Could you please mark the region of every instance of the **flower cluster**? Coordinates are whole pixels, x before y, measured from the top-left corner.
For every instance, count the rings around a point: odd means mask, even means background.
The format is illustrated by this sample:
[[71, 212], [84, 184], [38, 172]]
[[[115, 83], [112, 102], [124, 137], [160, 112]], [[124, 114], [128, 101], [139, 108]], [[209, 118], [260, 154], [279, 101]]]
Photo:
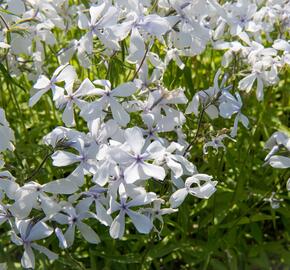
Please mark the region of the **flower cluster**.
[[[290, 63], [290, 44], [286, 39], [290, 24], [290, 2], [285, 0], [273, 1], [237, 0], [219, 4], [217, 0], [178, 1], [160, 0], [153, 6], [150, 1], [136, 0], [129, 1], [91, 0], [88, 6], [71, 4], [66, 0], [51, 1], [21, 0], [8, 0], [1, 4], [0, 17], [3, 27], [0, 33], [0, 46], [12, 76], [20, 76], [25, 68], [32, 70], [28, 77], [33, 83], [29, 104], [32, 108], [46, 93], [50, 93], [56, 108], [62, 112], [63, 127], [57, 127], [42, 139], [51, 150], [52, 166], [61, 167], [70, 166], [71, 172], [63, 178], [40, 185], [32, 176], [22, 185], [7, 171], [0, 172], [1, 204], [1, 223], [7, 222], [11, 229], [11, 241], [25, 249], [20, 263], [26, 268], [35, 268], [34, 249], [44, 254], [51, 260], [56, 259], [58, 255], [34, 241], [56, 236], [61, 249], [73, 246], [76, 228], [87, 242], [97, 244], [101, 241], [96, 231], [89, 224], [99, 223], [107, 227], [111, 238], [122, 238], [129, 220], [139, 233], [147, 234], [153, 230], [159, 234], [162, 228], [156, 222], [163, 224], [163, 215], [176, 212], [188, 195], [207, 200], [216, 190], [217, 182], [212, 176], [199, 172], [191, 160], [191, 151], [198, 139], [200, 125], [193, 140], [188, 140], [185, 130], [187, 118], [197, 117], [199, 124], [205, 114], [211, 119], [221, 118], [223, 122], [234, 117], [233, 126], [228, 134], [222, 130], [216, 130], [213, 137], [204, 143], [203, 150], [206, 155], [209, 147], [227, 149], [222, 140], [227, 138], [234, 143], [237, 136], [239, 123], [248, 130], [251, 121], [244, 113], [243, 97], [255, 88], [257, 101], [262, 101], [267, 87], [278, 84], [280, 71]], [[184, 88], [167, 89], [163, 81], [168, 66], [174, 62], [181, 71], [185, 68], [187, 59], [201, 54], [208, 46], [224, 51], [221, 66], [217, 71], [212, 86], [194, 93], [189, 101]], [[79, 69], [90, 72], [97, 54], [100, 66], [110, 71], [110, 58], [122, 52], [124, 65], [131, 69], [118, 85], [97, 74], [80, 79]], [[271, 151], [264, 160], [274, 168], [290, 168], [290, 158], [276, 154], [280, 149], [290, 151], [289, 137], [281, 132], [275, 132], [265, 146]], [[4, 115], [4, 111], [0, 108], [0, 151], [13, 150], [14, 135]], [[60, 64], [51, 75], [45, 64], [47, 48], [58, 47], [56, 57]], [[68, 33], [73, 30], [80, 34], [63, 42], [58, 41], [60, 33]], [[81, 117], [86, 124], [88, 129], [77, 130], [75, 126]], [[154, 190], [154, 182], [170, 186], [166, 191]], [[238, 82], [236, 86], [231, 84], [233, 75]], [[4, 167], [4, 161], [0, 160], [0, 168]], [[275, 36], [278, 26], [280, 34]], [[167, 138], [168, 133], [174, 134]]]

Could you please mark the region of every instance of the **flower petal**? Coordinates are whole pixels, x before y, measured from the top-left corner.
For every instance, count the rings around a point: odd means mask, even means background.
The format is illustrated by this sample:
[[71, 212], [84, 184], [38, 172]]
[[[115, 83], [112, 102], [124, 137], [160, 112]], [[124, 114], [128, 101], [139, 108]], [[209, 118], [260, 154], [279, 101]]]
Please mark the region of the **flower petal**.
[[80, 157], [75, 154], [65, 151], [57, 151], [51, 156], [53, 160], [53, 165], [58, 167], [67, 166], [69, 165], [80, 161]]
[[64, 110], [62, 115], [62, 119], [64, 123], [67, 127], [71, 127], [75, 126], [74, 112], [73, 107], [73, 102], [71, 102], [69, 101], [66, 105], [65, 110]]
[[48, 89], [50, 85], [50, 81], [46, 76], [42, 75], [40, 75], [37, 81], [33, 86], [34, 89]]
[[140, 165], [145, 175], [152, 177], [159, 180], [164, 180], [164, 179], [166, 175], [165, 171], [163, 167], [152, 164], [145, 162], [141, 164]]
[[25, 239], [29, 241], [34, 241], [39, 240], [45, 238], [46, 238], [52, 234], [53, 233], [53, 229], [47, 226], [44, 222], [40, 221], [34, 225], [30, 231], [28, 237]]
[[136, 127], [132, 127], [134, 128], [130, 128], [126, 129], [124, 134], [126, 141], [130, 146], [132, 151], [134, 151], [135, 154], [140, 154], [145, 142], [145, 140], [143, 137], [143, 135], [140, 129]]
[[188, 192], [186, 188], [183, 188], [178, 190], [172, 194], [169, 201], [171, 206], [171, 208], [176, 208], [180, 206], [183, 202], [188, 194]]
[[39, 101], [43, 94], [44, 94], [50, 89], [42, 89], [44, 90], [40, 90], [35, 93], [29, 100], [29, 106], [31, 107], [33, 106]]
[[83, 236], [87, 242], [94, 244], [96, 244], [100, 243], [100, 239], [98, 235], [96, 233], [91, 227], [84, 223], [80, 221], [77, 224], [78, 228]]
[[65, 179], [59, 179], [48, 183], [44, 185], [43, 190], [43, 191], [54, 194], [70, 194], [74, 193], [79, 189], [77, 185], [73, 182], [71, 180], [67, 179], [63, 178]]
[[125, 215], [124, 211], [120, 211], [120, 212], [116, 218], [113, 221], [110, 227], [110, 236], [115, 239], [119, 238], [119, 239], [123, 237], [125, 229]]
[[130, 165], [130, 166], [125, 169], [124, 174], [124, 178], [126, 182], [126, 183], [131, 184], [137, 181], [142, 179], [142, 172], [140, 171], [140, 167], [138, 163], [136, 162], [135, 162]]
[[130, 117], [129, 115], [121, 105], [119, 102], [118, 102], [113, 98], [109, 98], [109, 101], [113, 117], [113, 119], [117, 121], [121, 126], [125, 126], [129, 123], [130, 119]]
[[58, 254], [55, 253], [51, 251], [45, 247], [37, 244], [36, 243], [32, 243], [31, 247], [32, 246], [35, 249], [44, 254], [48, 257], [49, 260], [54, 260], [58, 259]]
[[24, 251], [23, 255], [21, 259], [21, 265], [25, 268], [30, 268], [34, 269], [35, 267], [35, 257], [32, 249], [30, 245], [25, 245], [24, 247]]
[[282, 156], [277, 155], [273, 155], [269, 160], [270, 165], [275, 168], [279, 168], [283, 169], [286, 168], [290, 168], [290, 158]]
[[136, 229], [141, 233], [148, 234], [151, 230], [153, 226], [153, 225], [150, 219], [146, 216], [137, 212], [133, 211], [129, 209], [126, 212], [131, 219]]
[[132, 82], [128, 82], [120, 85], [116, 88], [111, 91], [113, 92], [111, 92], [113, 96], [128, 97], [132, 95], [137, 89], [136, 85]]
[[67, 247], [69, 247], [73, 245], [75, 236], [75, 224], [72, 225], [71, 224], [65, 233], [64, 236], [66, 240], [67, 244]]

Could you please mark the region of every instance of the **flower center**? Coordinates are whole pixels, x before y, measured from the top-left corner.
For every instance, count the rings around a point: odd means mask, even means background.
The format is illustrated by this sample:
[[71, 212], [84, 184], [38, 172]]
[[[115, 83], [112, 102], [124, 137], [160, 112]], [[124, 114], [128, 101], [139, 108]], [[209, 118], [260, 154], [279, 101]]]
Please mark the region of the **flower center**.
[[143, 160], [143, 158], [139, 155], [136, 156], [136, 161], [137, 163], [141, 163]]

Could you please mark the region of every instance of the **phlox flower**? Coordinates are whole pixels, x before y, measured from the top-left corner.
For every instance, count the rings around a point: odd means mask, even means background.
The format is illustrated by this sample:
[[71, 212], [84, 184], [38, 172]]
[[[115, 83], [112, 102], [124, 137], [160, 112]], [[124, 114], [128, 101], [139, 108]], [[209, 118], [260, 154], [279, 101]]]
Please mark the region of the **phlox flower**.
[[144, 110], [144, 113], [149, 113], [154, 116], [154, 121], [156, 122], [156, 126], [160, 132], [166, 132], [176, 130], [176, 128], [183, 125], [185, 121], [185, 116], [181, 111], [176, 109], [174, 105], [181, 104], [187, 104], [187, 99], [184, 93], [184, 89], [181, 88], [170, 91], [165, 88], [161, 87], [157, 87], [157, 89], [153, 91], [150, 91]]
[[233, 114], [237, 114], [234, 121], [234, 125], [230, 133], [231, 137], [236, 137], [237, 133], [238, 126], [238, 122], [241, 121], [245, 128], [248, 128], [249, 124], [249, 120], [248, 119], [241, 111], [243, 104], [240, 96], [239, 93], [235, 93], [235, 96], [234, 96], [228, 92], [224, 92], [221, 98], [223, 100], [222, 101], [219, 106], [220, 115], [224, 118], [230, 118]]
[[14, 199], [15, 201], [9, 209], [13, 215], [19, 218], [26, 218], [30, 213], [33, 208], [38, 208], [39, 204], [41, 208], [46, 215], [46, 216], [50, 216], [54, 214], [60, 210], [60, 207], [57, 202], [53, 197], [49, 197], [46, 193], [57, 194], [72, 194], [78, 190], [78, 186], [69, 180], [65, 179], [60, 179], [41, 185], [32, 181], [27, 183], [23, 186], [18, 188], [15, 193]]
[[88, 103], [82, 99], [83, 97], [88, 96], [97, 95], [98, 91], [89, 79], [85, 79], [76, 91], [73, 91], [73, 87], [74, 85], [72, 83], [65, 87], [66, 94], [64, 94], [58, 97], [55, 101], [58, 108], [65, 108], [63, 112], [62, 119], [66, 126], [70, 127], [75, 125], [74, 113], [73, 106], [74, 104], [81, 109], [82, 108]]
[[283, 51], [282, 60], [282, 62], [287, 64], [290, 65], [290, 43], [283, 39], [278, 39], [274, 41], [273, 48], [280, 51]]
[[208, 153], [207, 148], [209, 147], [213, 147], [218, 153], [218, 148], [223, 148], [225, 152], [226, 150], [226, 148], [222, 141], [226, 138], [230, 139], [231, 140], [236, 141], [226, 134], [222, 134], [222, 135], [217, 136], [211, 139], [213, 140], [206, 142], [203, 146], [203, 153], [206, 154]]
[[90, 21], [84, 13], [80, 12], [79, 13], [78, 27], [81, 29], [88, 30], [88, 31], [84, 37], [85, 41], [84, 44], [86, 44], [85, 50], [90, 54], [92, 54], [93, 48], [93, 37], [97, 36], [106, 47], [117, 50], [119, 49], [118, 39], [110, 27], [117, 23], [118, 15], [118, 11], [116, 7], [111, 5], [107, 0], [97, 5], [92, 5], [89, 10], [90, 16]]
[[168, 168], [172, 171], [172, 173], [175, 178], [179, 178], [183, 175], [191, 175], [196, 172], [196, 167], [180, 153], [184, 152], [183, 151], [185, 147], [175, 142], [172, 142], [167, 148], [163, 148], [159, 155], [157, 160], [159, 164], [166, 164]]
[[[0, 195], [2, 196], [0, 197], [4, 196], [4, 194], [10, 199], [15, 199], [16, 193], [19, 188], [19, 186], [16, 182], [15, 179], [9, 171], [0, 171], [0, 191], [2, 191], [5, 193]], [[1, 165], [0, 168], [1, 170]]]
[[[96, 216], [95, 217], [103, 224], [109, 227], [112, 222], [112, 218], [107, 212], [106, 208], [104, 208], [108, 206], [107, 199], [105, 195], [107, 193], [107, 189], [97, 185], [92, 187], [87, 191], [85, 191], [77, 195], [72, 195], [73, 201], [74, 201], [80, 197], [82, 197], [82, 198], [78, 204], [78, 207], [84, 210], [85, 208], [88, 212], [92, 204], [96, 205], [95, 206], [95, 212]], [[72, 199], [69, 200], [72, 202]]]
[[76, 73], [74, 69], [71, 65], [63, 65], [59, 67], [58, 67], [53, 74], [51, 79], [49, 79], [44, 75], [40, 75], [37, 81], [34, 85], [33, 87], [36, 91], [37, 90], [35, 94], [32, 95], [29, 101], [29, 106], [33, 106], [38, 102], [42, 95], [49, 91], [51, 89], [53, 93], [53, 99], [55, 100], [60, 97], [63, 93], [64, 89], [56, 84], [64, 81], [66, 86], [71, 85], [69, 84], [73, 83], [76, 78]]
[[98, 151], [99, 147], [95, 142], [91, 141], [92, 142], [87, 142], [82, 138], [77, 138], [76, 141], [71, 144], [71, 148], [72, 147], [79, 152], [79, 154], [75, 154], [71, 152], [60, 150], [58, 150], [51, 156], [53, 160], [53, 165], [58, 167], [67, 166], [76, 163], [80, 163], [77, 167], [68, 178], [80, 186], [84, 184], [84, 175], [91, 173], [95, 173], [96, 171], [97, 162], [96, 158]]
[[148, 160], [153, 160], [157, 158], [158, 154], [164, 147], [157, 141], [152, 142], [148, 147], [144, 148], [145, 142], [142, 132], [139, 128], [135, 127], [133, 128], [126, 129], [124, 134], [126, 143], [123, 147], [117, 147], [112, 149], [110, 153], [111, 157], [118, 163], [122, 166], [125, 166], [124, 173], [124, 178], [127, 183], [134, 183], [135, 181], [148, 179], [152, 177], [159, 180], [163, 180], [165, 177], [165, 171], [163, 167], [153, 164], [149, 163]]
[[176, 208], [180, 206], [183, 202], [187, 196], [189, 194], [190, 194], [196, 197], [204, 199], [208, 199], [216, 190], [215, 185], [216, 187], [217, 181], [214, 181], [210, 180], [214, 177], [204, 174], [196, 174], [192, 176], [187, 178], [185, 182], [184, 188], [179, 189], [172, 194], [169, 201], [172, 208]]
[[[151, 219], [153, 225], [153, 229], [158, 233], [159, 237], [162, 230], [164, 224], [163, 217], [165, 215], [177, 212], [178, 210], [179, 209], [167, 208], [161, 208], [162, 204], [166, 203], [165, 202], [164, 200], [160, 199], [156, 199], [153, 203], [153, 208], [144, 208], [142, 212], [146, 215]], [[161, 223], [161, 227], [159, 230], [157, 227], [154, 223], [155, 220], [157, 220]]]
[[[32, 219], [27, 219], [25, 220], [17, 220], [16, 225], [17, 231], [11, 231], [11, 241], [20, 247], [21, 245], [24, 247], [24, 251], [23, 255], [21, 259], [21, 263], [24, 268], [35, 268], [35, 258], [33, 250], [34, 249], [44, 254], [51, 260], [56, 260], [59, 256], [45, 247], [33, 242], [39, 240], [49, 237], [53, 233], [53, 229], [47, 226], [43, 221], [38, 221], [35, 225]], [[17, 235], [19, 231], [19, 236]]]
[[277, 74], [277, 68], [275, 64], [274, 58], [277, 54], [277, 51], [273, 48], [264, 48], [263, 45], [253, 41], [250, 45], [250, 50], [247, 56], [248, 61], [251, 65], [251, 73], [241, 80], [238, 85], [239, 89], [246, 91], [246, 92], [250, 92], [256, 80], [257, 84], [256, 96], [259, 101], [263, 100], [264, 96], [264, 92], [263, 90], [265, 84], [273, 84], [278, 81]]
[[68, 63], [75, 53], [76, 52], [77, 57], [81, 66], [85, 68], [89, 68], [91, 64], [91, 61], [90, 56], [91, 56], [86, 50], [90, 45], [86, 44], [90, 41], [86, 39], [86, 36], [82, 36], [79, 41], [74, 39], [69, 43], [67, 47], [63, 48], [59, 51], [57, 55], [61, 64], [63, 65], [67, 63]]
[[9, 222], [10, 227], [12, 227], [13, 226], [12, 221], [12, 217], [13, 217], [9, 211], [8, 208], [9, 207], [1, 203], [0, 204], [0, 226], [6, 222]]
[[188, 105], [185, 112], [187, 114], [194, 113], [197, 117], [199, 114], [199, 107], [201, 106], [209, 117], [213, 119], [217, 118], [219, 114], [218, 106], [219, 100], [219, 98], [223, 92], [228, 90], [231, 87], [224, 88], [224, 85], [226, 81], [227, 77], [225, 75], [220, 85], [219, 84], [218, 80], [221, 73], [221, 69], [220, 71], [219, 69], [215, 75], [214, 82], [214, 86], [209, 88], [210, 89], [198, 91], [194, 96], [192, 100]]
[[149, 193], [143, 192], [129, 200], [127, 195], [124, 191], [124, 189], [121, 189], [120, 196], [120, 202], [115, 201], [111, 196], [110, 203], [110, 208], [108, 209], [108, 213], [111, 214], [118, 211], [119, 212], [113, 221], [110, 227], [110, 234], [112, 238], [122, 238], [124, 234], [125, 228], [125, 215], [129, 216], [136, 229], [141, 233], [148, 234], [151, 230], [153, 226], [152, 221], [146, 216], [136, 211], [129, 209], [132, 207], [140, 206], [149, 204], [156, 199], [156, 194], [151, 192]]
[[[88, 225], [83, 222], [83, 219], [92, 218], [96, 219], [96, 215], [90, 212], [85, 209], [83, 209], [81, 205], [77, 205], [75, 209], [71, 205], [63, 206], [61, 212], [54, 215], [53, 220], [57, 221], [60, 225], [68, 225], [68, 228], [64, 234], [63, 243], [60, 245], [69, 247], [73, 245], [75, 237], [75, 229], [77, 228], [88, 243], [97, 244], [100, 242], [100, 239], [96, 232]], [[63, 239], [60, 236], [59, 240]]]
[[281, 202], [285, 201], [283, 199], [279, 199], [275, 197], [276, 193], [274, 192], [272, 192], [271, 196], [269, 198], [265, 198], [264, 201], [269, 202], [272, 209], [278, 209], [280, 206], [280, 202]]
[[113, 119], [117, 121], [121, 126], [126, 126], [130, 120], [130, 116], [118, 101], [117, 97], [128, 97], [132, 95], [137, 89], [134, 83], [130, 82], [122, 84], [111, 90], [111, 83], [106, 80], [94, 80], [94, 84], [103, 86], [105, 89], [98, 89], [96, 92], [97, 95], [102, 96], [96, 101], [92, 102], [83, 108], [81, 112], [81, 116], [82, 116], [88, 121], [101, 117], [102, 113], [102, 110], [106, 109], [109, 104], [112, 112]]

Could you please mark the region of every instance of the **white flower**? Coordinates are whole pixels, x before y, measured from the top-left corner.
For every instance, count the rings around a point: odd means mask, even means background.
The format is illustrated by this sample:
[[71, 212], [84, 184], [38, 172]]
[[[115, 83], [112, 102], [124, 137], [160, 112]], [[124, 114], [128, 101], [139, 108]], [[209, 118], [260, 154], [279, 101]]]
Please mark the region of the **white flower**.
[[213, 140], [209, 141], [203, 145], [203, 153], [206, 154], [208, 153], [207, 148], [209, 147], [213, 147], [218, 153], [218, 148], [223, 148], [225, 152], [226, 151], [226, 147], [225, 146], [222, 142], [225, 138], [232, 139], [230, 140], [236, 141], [226, 134], [222, 134], [222, 135], [217, 136], [211, 139]]
[[276, 39], [273, 45], [273, 47], [274, 49], [283, 51], [282, 62], [287, 64], [290, 65], [290, 43], [285, 40], [281, 39]]
[[265, 198], [264, 201], [269, 202], [271, 206], [272, 209], [278, 209], [280, 206], [280, 202], [282, 202], [285, 200], [281, 199], [275, 198], [275, 194], [277, 193], [273, 192], [272, 191], [272, 195], [268, 198]]
[[119, 134], [122, 132], [120, 128], [115, 120], [111, 119], [106, 122], [104, 122], [99, 118], [93, 120], [88, 122], [89, 134], [94, 141], [99, 145], [103, 145], [107, 143], [108, 139], [111, 138], [119, 137]]
[[252, 69], [251, 73], [241, 80], [238, 85], [239, 89], [244, 90], [247, 92], [250, 92], [252, 88], [255, 81], [257, 80], [257, 85], [256, 96], [259, 101], [263, 100], [264, 96], [264, 92], [263, 89], [265, 84], [273, 84], [278, 81], [277, 74], [277, 68], [275, 62], [273, 58], [277, 55], [277, 51], [273, 48], [264, 48], [264, 46], [259, 43], [253, 41], [250, 45], [249, 52], [247, 56], [248, 57], [248, 61], [251, 65], [251, 69]]
[[197, 117], [199, 114], [199, 106], [201, 105], [202, 107], [210, 118], [213, 119], [217, 118], [219, 114], [219, 111], [217, 106], [218, 100], [220, 96], [223, 92], [228, 90], [228, 88], [223, 89], [227, 76], [224, 76], [224, 77], [220, 85], [219, 84], [218, 80], [221, 73], [221, 72], [220, 68], [215, 75], [214, 82], [214, 86], [209, 88], [210, 89], [200, 91], [195, 94], [192, 100], [188, 105], [185, 112], [187, 114], [194, 113]]
[[81, 98], [85, 96], [90, 96], [98, 94], [98, 91], [94, 86], [89, 79], [85, 79], [80, 86], [74, 93], [73, 90], [73, 85], [72, 83], [65, 87], [65, 89], [67, 93], [66, 95], [62, 95], [55, 100], [56, 104], [58, 108], [62, 108], [65, 107], [62, 118], [65, 125], [69, 127], [74, 126], [75, 126], [75, 121], [74, 116], [73, 105], [75, 104], [81, 109], [88, 103], [81, 99]]
[[173, 174], [174, 178], [179, 178], [183, 175], [191, 175], [196, 172], [196, 167], [182, 155], [180, 154], [183, 152], [184, 148], [183, 146], [177, 143], [173, 142], [165, 149], [165, 148], [159, 153], [157, 161], [160, 165], [164, 163], [169, 167]]
[[71, 40], [70, 44], [65, 48], [61, 49], [58, 53], [58, 57], [61, 64], [63, 65], [69, 62], [70, 60], [73, 56], [76, 51], [77, 57], [81, 66], [85, 68], [89, 68], [91, 64], [91, 60], [90, 56], [91, 56], [86, 50], [90, 45], [86, 44], [89, 42], [86, 37], [87, 36], [84, 36], [79, 39], [81, 40]]
[[245, 48], [240, 42], [236, 41], [228, 42], [219, 41], [214, 44], [214, 48], [218, 50], [228, 50], [223, 54], [222, 64], [224, 67], [228, 67], [234, 58], [236, 54], [237, 54], [245, 50]]
[[152, 14], [145, 16], [141, 16], [137, 19], [136, 26], [139, 27], [149, 33], [156, 36], [158, 38], [159, 38], [166, 33], [171, 30], [170, 24], [169, 23], [167, 19], [156, 14]]
[[35, 225], [31, 219], [26, 220], [20, 220], [16, 221], [16, 227], [20, 235], [19, 237], [16, 232], [12, 231], [11, 238], [12, 242], [19, 246], [22, 245], [24, 246], [24, 251], [23, 255], [21, 259], [21, 263], [24, 268], [35, 268], [35, 257], [32, 248], [46, 255], [50, 260], [55, 260], [59, 256], [45, 247], [32, 242], [49, 237], [53, 233], [53, 229], [47, 226], [43, 221], [38, 221]]
[[257, 25], [252, 19], [257, 10], [257, 5], [248, 0], [238, 0], [237, 3], [233, 4], [231, 7], [231, 12], [228, 16], [228, 22], [230, 25], [230, 31], [232, 35], [238, 35], [244, 30], [251, 32], [256, 32], [260, 30], [261, 26]]
[[117, 50], [119, 49], [118, 39], [110, 27], [115, 25], [117, 22], [118, 11], [116, 7], [112, 6], [109, 2], [105, 1], [98, 5], [94, 5], [90, 7], [89, 11], [91, 19], [90, 18], [90, 22], [87, 17], [83, 12], [79, 12], [79, 16], [78, 25], [80, 29], [88, 29], [89, 31], [84, 37], [85, 41], [86, 39], [85, 46], [86, 45], [85, 49], [90, 55], [93, 50], [93, 37], [97, 36], [106, 47]]
[[[153, 208], [145, 208], [144, 207], [143, 212], [146, 216], [147, 214], [151, 220], [152, 221], [154, 230], [160, 235], [161, 232], [164, 224], [163, 217], [163, 215], [165, 215], [177, 212], [178, 210], [179, 209], [167, 208], [161, 208], [161, 205], [165, 203], [165, 201], [161, 199], [155, 199], [153, 203]], [[154, 221], [157, 219], [161, 224], [161, 228], [158, 230], [156, 226], [154, 225]]]
[[134, 82], [138, 89], [139, 88], [141, 91], [141, 93], [147, 92], [150, 85], [152, 84], [156, 84], [160, 83], [159, 81], [162, 74], [162, 71], [156, 67], [152, 72], [150, 76], [149, 71], [148, 63], [144, 62], [140, 69], [138, 73], [138, 79], [135, 79]]
[[129, 50], [129, 54], [126, 59], [129, 62], [133, 64], [140, 64], [145, 54], [146, 48], [145, 50], [145, 45], [144, 41], [137, 28], [133, 28], [131, 32], [130, 45]]
[[93, 229], [82, 221], [83, 219], [92, 218], [96, 218], [95, 214], [92, 213], [86, 210], [88, 209], [83, 209], [81, 205], [77, 205], [75, 209], [69, 205], [63, 207], [62, 212], [64, 213], [58, 213], [52, 218], [62, 225], [68, 224], [69, 226], [64, 235], [65, 240], [59, 237], [62, 242], [63, 247], [67, 246], [68, 247], [72, 246], [75, 236], [75, 228], [77, 227], [82, 235], [88, 243], [97, 244], [100, 242], [100, 238]]
[[82, 116], [89, 121], [98, 118], [102, 116], [102, 110], [106, 109], [107, 106], [110, 105], [113, 117], [120, 125], [125, 126], [129, 123], [130, 119], [129, 115], [118, 101], [116, 97], [128, 97], [132, 95], [137, 89], [134, 83], [130, 82], [122, 84], [115, 88], [116, 89], [111, 90], [111, 83], [106, 80], [95, 80], [94, 83], [102, 86], [106, 89], [97, 89], [97, 95], [103, 96], [98, 100], [89, 104], [82, 110], [81, 115]]
[[284, 147], [286, 149], [290, 152], [290, 140], [289, 136], [286, 133], [278, 131], [276, 132], [274, 132], [265, 144], [265, 149], [270, 149], [270, 150], [269, 154], [265, 157], [265, 161], [268, 161], [270, 157], [279, 151], [279, 149], [280, 149]]
[[24, 185], [16, 190], [14, 198], [15, 202], [11, 206], [9, 209], [13, 215], [19, 218], [26, 218], [30, 213], [33, 208], [37, 208], [39, 204], [46, 216], [50, 216], [54, 214], [60, 210], [60, 207], [53, 197], [49, 197], [46, 193], [59, 194], [72, 194], [78, 190], [78, 186], [71, 181], [66, 179], [60, 179], [41, 185], [35, 182], [29, 182]]
[[138, 187], [133, 183], [134, 184], [128, 184], [126, 181], [125, 182], [123, 169], [117, 166], [116, 165], [113, 171], [113, 175], [110, 177], [108, 189], [108, 193], [111, 197], [116, 198], [117, 198], [119, 193], [124, 189], [127, 194], [131, 194], [131, 197], [134, 197], [135, 195], [139, 195], [141, 188], [143, 193], [144, 191], [145, 193], [145, 189], [140, 187], [136, 188]]
[[45, 136], [44, 135], [43, 140], [44, 144], [51, 146], [55, 148], [59, 146], [65, 146], [67, 147], [74, 144], [77, 140], [78, 138], [82, 139], [84, 135], [83, 133], [76, 130], [71, 129], [63, 127], [56, 127], [56, 128]]
[[[184, 188], [179, 189], [171, 195], [170, 199], [170, 203], [172, 208], [176, 208], [180, 206], [183, 202], [188, 194], [190, 194], [199, 198], [206, 199], [208, 199], [216, 190], [215, 185], [216, 187], [217, 181], [212, 181], [210, 180], [214, 177], [204, 174], [196, 174], [186, 179]], [[194, 187], [191, 186], [193, 185]]]
[[96, 185], [96, 186], [91, 187], [88, 191], [83, 192], [75, 197], [77, 197], [73, 199], [75, 199], [80, 196], [85, 197], [79, 202], [78, 207], [84, 210], [84, 209], [89, 210], [91, 205], [95, 203], [95, 210], [96, 218], [103, 224], [109, 227], [112, 222], [112, 219], [110, 215], [107, 214], [107, 210], [105, 208], [107, 201], [105, 194], [107, 191], [107, 189]]
[[87, 143], [81, 138], [77, 138], [76, 141], [71, 143], [71, 146], [80, 153], [78, 155], [71, 152], [58, 150], [51, 156], [53, 160], [53, 165], [58, 167], [67, 166], [76, 163], [80, 163], [77, 167], [68, 178], [75, 182], [79, 186], [83, 185], [84, 181], [84, 175], [87, 174], [96, 172], [97, 165], [97, 161], [96, 159], [98, 151], [98, 146], [94, 141]]
[[130, 217], [132, 222], [137, 230], [141, 233], [148, 234], [151, 230], [153, 226], [152, 221], [146, 216], [138, 212], [132, 210], [129, 208], [133, 207], [145, 205], [150, 203], [156, 199], [156, 195], [152, 192], [148, 193], [142, 193], [136, 196], [129, 201], [127, 196], [124, 190], [120, 194], [120, 203], [116, 202], [111, 196], [110, 203], [110, 207], [107, 213], [111, 214], [117, 211], [120, 213], [115, 217], [110, 227], [110, 234], [112, 238], [122, 238], [124, 234], [125, 228], [125, 216], [126, 214]]
[[66, 86], [70, 85], [76, 78], [76, 73], [74, 69], [71, 65], [63, 65], [59, 67], [58, 67], [53, 74], [51, 79], [49, 79], [44, 75], [40, 75], [37, 81], [34, 85], [33, 88], [37, 90], [37, 92], [30, 98], [29, 102], [29, 106], [31, 107], [35, 105], [39, 100], [43, 94], [44, 94], [51, 89], [53, 93], [53, 99], [55, 100], [62, 95], [63, 91], [64, 91], [62, 87], [61, 87], [56, 84], [64, 81]]
[[181, 51], [175, 48], [167, 50], [165, 58], [165, 65], [167, 66], [171, 60], [174, 60], [178, 66], [179, 68], [183, 70], [185, 66], [185, 65], [180, 58]]
[[238, 85], [239, 89], [244, 90], [247, 92], [250, 92], [252, 88], [255, 81], [256, 79], [257, 81], [257, 98], [259, 101], [263, 100], [264, 95], [263, 90], [264, 85], [262, 77], [259, 72], [254, 72], [252, 73], [241, 80]]
[[156, 123], [156, 126], [160, 132], [166, 132], [176, 130], [176, 128], [183, 125], [185, 121], [184, 113], [174, 107], [178, 104], [187, 104], [187, 99], [184, 93], [184, 89], [181, 88], [170, 91], [163, 87], [159, 87], [154, 91], [150, 91], [147, 103], [144, 109], [144, 113], [149, 113], [153, 115]]
[[222, 101], [219, 106], [220, 114], [223, 118], [230, 118], [233, 114], [237, 114], [234, 121], [234, 125], [230, 133], [231, 137], [236, 137], [237, 133], [238, 126], [238, 122], [241, 121], [245, 128], [248, 128], [249, 122], [248, 118], [243, 114], [242, 115], [241, 111], [243, 104], [240, 96], [239, 93], [235, 93], [236, 98], [228, 92], [224, 92], [221, 98]]
[[16, 193], [19, 188], [19, 186], [15, 181], [15, 179], [10, 172], [6, 171], [1, 171], [0, 174], [0, 190], [3, 190], [7, 196], [7, 197], [11, 199], [15, 199]]
[[8, 209], [8, 206], [4, 205], [5, 204], [0, 203], [0, 226], [6, 222], [8, 221], [11, 227], [13, 226], [12, 223], [12, 218], [11, 214]]
[[138, 180], [144, 180], [148, 179], [152, 177], [162, 181], [165, 177], [165, 171], [162, 167], [146, 162], [147, 160], [151, 160], [157, 158], [159, 152], [163, 149], [162, 145], [157, 141], [152, 142], [148, 147], [144, 148], [145, 140], [140, 129], [136, 127], [130, 128], [125, 131], [126, 146], [123, 147], [126, 149], [115, 148], [111, 150], [111, 155], [114, 160], [120, 164], [126, 167], [124, 171], [124, 178], [127, 183], [133, 183]]

